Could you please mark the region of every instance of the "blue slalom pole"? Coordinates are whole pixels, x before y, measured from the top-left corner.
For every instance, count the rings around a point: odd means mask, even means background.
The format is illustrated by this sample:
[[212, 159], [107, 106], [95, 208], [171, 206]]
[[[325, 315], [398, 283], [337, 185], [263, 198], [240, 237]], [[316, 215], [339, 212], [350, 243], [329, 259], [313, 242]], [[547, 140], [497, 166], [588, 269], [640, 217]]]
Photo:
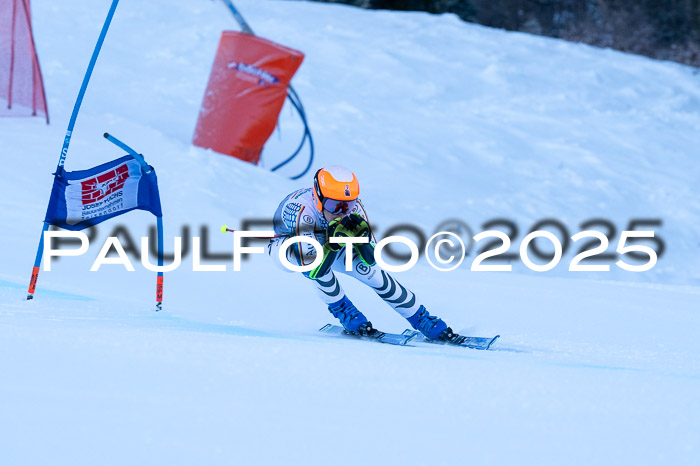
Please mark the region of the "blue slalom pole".
[[131, 155], [138, 161], [142, 168], [145, 174], [151, 173], [153, 169], [148, 165], [143, 156], [121, 141], [114, 137], [108, 133], [104, 133], [105, 138], [119, 147], [124, 150]]
[[232, 13], [234, 17], [241, 27], [242, 31], [247, 34], [255, 35], [251, 28], [245, 20], [242, 15], [235, 7], [231, 0], [223, 0]]
[[112, 4], [109, 11], [106, 19], [101, 31], [95, 48], [92, 55], [71, 115], [64, 142], [58, 164], [58, 170], [64, 166], [73, 130], [89, 81], [108, 30], [119, 0], [112, 0]]
[[[139, 163], [142, 168], [144, 174], [152, 173], [153, 169], [145, 160], [143, 156], [124, 143], [108, 133], [103, 133], [105, 138], [134, 157]], [[157, 217], [158, 252], [158, 266], [162, 267], [164, 262], [163, 243], [164, 239], [163, 228], [163, 222], [162, 217]], [[158, 271], [157, 274], [156, 307], [156, 311], [162, 310], [163, 290], [163, 284], [164, 276], [162, 271]]]
[[[112, 3], [91, 58], [70, 118], [63, 145], [58, 162], [55, 176], [62, 176], [70, 142], [77, 117], [92, 73], [107, 32], [108, 30], [119, 0], [112, 0]], [[42, 234], [36, 256], [27, 296], [27, 300], [32, 300], [38, 279], [39, 270], [43, 254], [44, 234], [49, 229], [49, 224], [44, 222]]]

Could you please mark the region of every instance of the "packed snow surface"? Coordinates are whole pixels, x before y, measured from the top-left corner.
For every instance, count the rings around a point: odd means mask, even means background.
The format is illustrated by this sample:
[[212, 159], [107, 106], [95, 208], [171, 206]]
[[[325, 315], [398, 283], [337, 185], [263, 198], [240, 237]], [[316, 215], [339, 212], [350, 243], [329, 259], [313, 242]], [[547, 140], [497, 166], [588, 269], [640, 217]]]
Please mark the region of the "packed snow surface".
[[[476, 234], [497, 218], [518, 226], [509, 251], [518, 255], [521, 240], [541, 219], [559, 220], [567, 232], [544, 226], [562, 239], [588, 228], [610, 233], [609, 253], [615, 253], [621, 231], [635, 218], [658, 222], [650, 227], [666, 248], [652, 271], [637, 273], [621, 270], [610, 258], [610, 272], [570, 272], [567, 267], [582, 245], [571, 241], [558, 266], [547, 272], [532, 272], [514, 257], [511, 272], [470, 272], [480, 242], [456, 271], [438, 273], [422, 258], [412, 270], [394, 275], [460, 334], [502, 337], [490, 352], [431, 345], [401, 347], [323, 336], [316, 330], [332, 318], [305, 278], [281, 271], [260, 255], [246, 261], [237, 273], [228, 259], [205, 260], [205, 265], [226, 264], [227, 272], [193, 272], [191, 250], [178, 270], [166, 274], [164, 311], [154, 312], [155, 276], [133, 258], [135, 273], [115, 264], [88, 271], [106, 238], [124, 225], [136, 251], [154, 220], [150, 213], [134, 212], [98, 226], [87, 255], [53, 260], [51, 272], [41, 272], [35, 301], [24, 301], [55, 167], [74, 101], [110, 1], [32, 0], [32, 21], [53, 124], [38, 118], [0, 119], [2, 229], [0, 233], [0, 465], [154, 464], [555, 464], [700, 464], [700, 164], [700, 76], [693, 68], [566, 42], [465, 24], [452, 15], [371, 11], [314, 2], [243, 0], [235, 1], [256, 33], [307, 54], [293, 82], [305, 105], [317, 148], [314, 169], [336, 163], [352, 169], [361, 181], [363, 201], [379, 238], [397, 224], [413, 223], [429, 237], [443, 220], [460, 219]], [[232, 236], [217, 232], [223, 223], [239, 229], [245, 219], [269, 219], [286, 193], [311, 184], [311, 172], [297, 182], [287, 179], [304, 168], [303, 156], [276, 174], [268, 170], [294, 149], [302, 127], [290, 108], [285, 107], [259, 167], [192, 146], [191, 138], [221, 30], [238, 28], [222, 1], [120, 1], [76, 124], [66, 166], [68, 170], [86, 169], [123, 155], [101, 136], [107, 130], [143, 154], [157, 170], [169, 253], [175, 236], [207, 238], [209, 254], [232, 254]], [[408, 324], [366, 287], [340, 276], [348, 295], [379, 329], [400, 333]], [[546, 240], [537, 240], [541, 250], [553, 250]], [[617, 228], [613, 236], [600, 219]]]

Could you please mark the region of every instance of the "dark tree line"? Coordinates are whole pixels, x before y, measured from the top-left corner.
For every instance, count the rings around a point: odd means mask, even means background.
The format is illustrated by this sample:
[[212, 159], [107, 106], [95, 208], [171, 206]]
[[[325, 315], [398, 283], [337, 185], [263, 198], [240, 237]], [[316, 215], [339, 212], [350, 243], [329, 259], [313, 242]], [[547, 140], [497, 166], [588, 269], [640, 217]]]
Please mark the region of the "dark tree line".
[[700, 0], [316, 0], [358, 6], [363, 8], [411, 11], [424, 11], [432, 13], [455, 13], [464, 20], [502, 29], [527, 32], [631, 52], [655, 58], [671, 60], [700, 67]]

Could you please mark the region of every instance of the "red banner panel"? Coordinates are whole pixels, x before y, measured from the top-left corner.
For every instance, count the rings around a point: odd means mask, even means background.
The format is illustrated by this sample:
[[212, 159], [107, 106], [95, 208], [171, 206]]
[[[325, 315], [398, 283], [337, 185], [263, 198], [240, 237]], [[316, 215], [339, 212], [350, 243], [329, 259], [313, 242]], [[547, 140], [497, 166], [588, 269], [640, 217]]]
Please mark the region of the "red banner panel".
[[302, 53], [256, 36], [232, 31], [223, 31], [201, 108], [193, 140], [194, 145], [232, 156], [257, 164], [264, 145], [274, 130], [278, 116], [283, 106], [289, 83], [305, 57]]

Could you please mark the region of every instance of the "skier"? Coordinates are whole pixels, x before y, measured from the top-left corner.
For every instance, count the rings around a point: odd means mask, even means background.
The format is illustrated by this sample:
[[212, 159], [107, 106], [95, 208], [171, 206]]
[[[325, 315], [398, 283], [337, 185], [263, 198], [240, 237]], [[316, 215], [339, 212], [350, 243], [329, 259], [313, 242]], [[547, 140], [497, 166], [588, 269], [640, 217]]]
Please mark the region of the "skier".
[[[448, 341], [456, 336], [443, 320], [429, 314], [425, 307], [417, 301], [416, 296], [378, 266], [374, 258], [374, 249], [376, 242], [373, 237], [366, 212], [359, 198], [359, 183], [354, 174], [346, 168], [333, 165], [318, 170], [315, 175], [313, 188], [300, 189], [288, 195], [280, 204], [275, 213], [273, 220], [275, 234], [279, 236], [271, 240], [268, 249], [268, 254], [279, 263], [278, 256], [281, 245], [288, 238], [296, 236], [307, 236], [317, 240], [322, 246], [323, 261], [317, 267], [303, 275], [312, 280], [322, 300], [326, 303], [331, 314], [338, 319], [347, 331], [362, 335], [369, 335], [376, 331], [368, 320], [353, 304], [345, 294], [333, 271], [348, 274], [374, 289], [377, 294], [417, 330], [430, 339]], [[287, 260], [292, 264], [301, 266], [311, 264], [316, 259], [316, 251], [310, 243], [298, 242], [287, 248]], [[370, 242], [362, 245], [356, 244], [346, 250], [345, 244], [329, 242], [328, 237], [368, 237]], [[352, 251], [352, 271], [345, 271], [345, 251]]]

